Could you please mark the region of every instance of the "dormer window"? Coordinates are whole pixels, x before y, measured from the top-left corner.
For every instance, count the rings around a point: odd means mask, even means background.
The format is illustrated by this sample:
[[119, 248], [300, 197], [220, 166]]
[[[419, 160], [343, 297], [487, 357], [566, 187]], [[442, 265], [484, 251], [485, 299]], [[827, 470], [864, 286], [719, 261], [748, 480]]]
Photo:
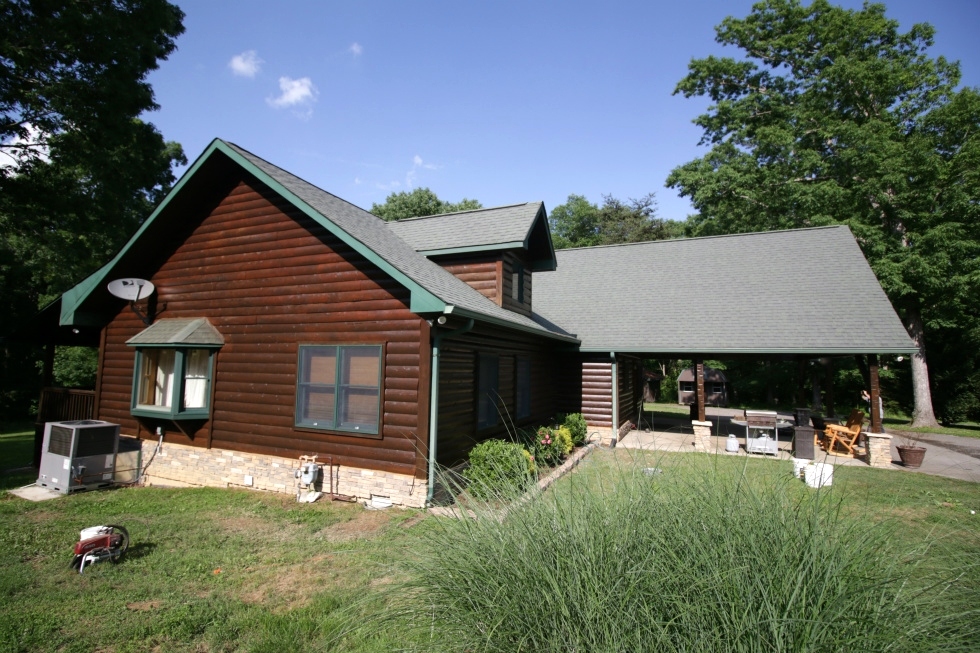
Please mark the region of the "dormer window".
[[516, 262], [512, 276], [511, 298], [518, 303], [523, 304], [524, 302], [524, 277], [525, 271], [523, 265]]

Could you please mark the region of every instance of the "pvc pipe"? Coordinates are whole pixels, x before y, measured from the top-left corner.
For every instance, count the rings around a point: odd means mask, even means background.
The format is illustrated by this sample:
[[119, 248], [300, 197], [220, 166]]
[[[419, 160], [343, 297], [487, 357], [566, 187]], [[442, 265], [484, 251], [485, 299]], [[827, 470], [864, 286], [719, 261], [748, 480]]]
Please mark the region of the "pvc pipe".
[[612, 437], [614, 440], [618, 438], [619, 420], [618, 391], [618, 365], [615, 352], [610, 352], [610, 357], [612, 360], [612, 377], [611, 381], [612, 385]]

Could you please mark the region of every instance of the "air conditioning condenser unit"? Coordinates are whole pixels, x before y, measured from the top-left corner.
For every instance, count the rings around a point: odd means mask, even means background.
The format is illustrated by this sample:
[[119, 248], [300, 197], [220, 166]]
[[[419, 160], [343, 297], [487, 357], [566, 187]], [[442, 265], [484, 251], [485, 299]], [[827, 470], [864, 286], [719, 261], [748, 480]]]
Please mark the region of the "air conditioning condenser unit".
[[55, 490], [63, 494], [112, 485], [118, 447], [120, 425], [98, 420], [73, 420], [58, 422], [47, 422], [45, 426], [40, 467], [37, 485]]

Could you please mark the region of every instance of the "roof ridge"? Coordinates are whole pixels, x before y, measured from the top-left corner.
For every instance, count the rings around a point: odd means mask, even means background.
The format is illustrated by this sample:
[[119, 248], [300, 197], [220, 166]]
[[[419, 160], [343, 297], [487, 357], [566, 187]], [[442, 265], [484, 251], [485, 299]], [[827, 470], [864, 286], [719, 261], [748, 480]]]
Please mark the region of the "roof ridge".
[[232, 142], [217, 138], [225, 144], [264, 162], [268, 165], [273, 167], [292, 177], [341, 202], [383, 222], [384, 220], [363, 208], [324, 189], [312, 182], [291, 172]]
[[601, 245], [556, 249], [556, 254], [562, 252], [592, 250], [655, 244], [699, 241], [715, 239], [788, 233], [796, 233], [800, 232], [842, 228], [848, 228], [847, 224], [835, 224], [800, 228], [750, 232], [742, 232], [731, 234], [719, 234], [706, 236], [670, 238], [657, 240]]
[[542, 201], [529, 201], [491, 207], [484, 207], [477, 209], [436, 214], [424, 216], [418, 216], [396, 220], [385, 221], [391, 223], [402, 223], [447, 216], [482, 212], [529, 205], [535, 203], [542, 203]]

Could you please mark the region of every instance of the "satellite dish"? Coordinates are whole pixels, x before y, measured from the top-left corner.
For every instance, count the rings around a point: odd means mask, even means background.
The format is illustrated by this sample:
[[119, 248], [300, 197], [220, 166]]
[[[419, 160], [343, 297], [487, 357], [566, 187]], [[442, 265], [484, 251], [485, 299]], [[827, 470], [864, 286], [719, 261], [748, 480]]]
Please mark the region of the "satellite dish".
[[133, 302], [148, 297], [154, 292], [155, 288], [151, 281], [135, 278], [122, 278], [110, 282], [107, 287], [109, 292], [116, 297]]

